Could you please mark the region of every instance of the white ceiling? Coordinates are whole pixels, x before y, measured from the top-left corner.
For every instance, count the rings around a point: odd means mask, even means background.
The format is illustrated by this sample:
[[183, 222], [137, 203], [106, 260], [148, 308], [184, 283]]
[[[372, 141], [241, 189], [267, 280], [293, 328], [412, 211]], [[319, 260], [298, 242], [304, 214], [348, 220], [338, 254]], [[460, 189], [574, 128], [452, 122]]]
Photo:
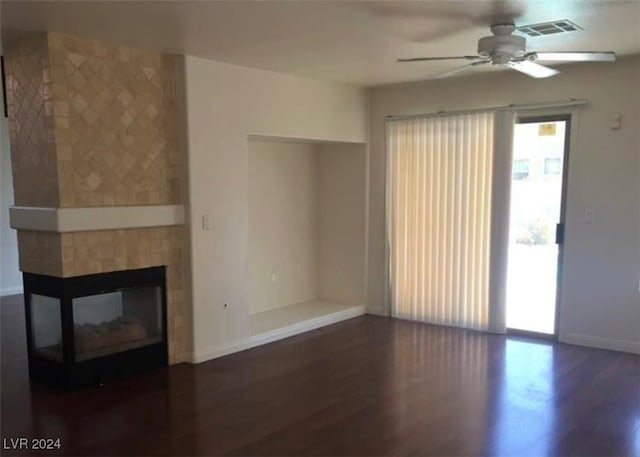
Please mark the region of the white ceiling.
[[89, 1], [85, 2], [2, 0], [1, 7], [3, 37], [5, 44], [20, 31], [46, 30], [66, 33], [152, 48], [166, 52], [190, 54], [210, 59], [317, 79], [344, 82], [367, 86], [424, 79], [459, 64], [454, 62], [395, 63], [395, 58], [403, 57], [475, 54], [477, 38], [489, 34], [488, 25], [495, 21], [513, 19], [519, 25], [567, 18], [582, 27], [584, 31], [528, 39], [528, 49], [532, 51], [571, 50], [615, 51], [619, 55], [640, 54], [640, 1], [598, 0], [529, 0], [507, 1], [484, 0], [414, 1], [139, 1]]

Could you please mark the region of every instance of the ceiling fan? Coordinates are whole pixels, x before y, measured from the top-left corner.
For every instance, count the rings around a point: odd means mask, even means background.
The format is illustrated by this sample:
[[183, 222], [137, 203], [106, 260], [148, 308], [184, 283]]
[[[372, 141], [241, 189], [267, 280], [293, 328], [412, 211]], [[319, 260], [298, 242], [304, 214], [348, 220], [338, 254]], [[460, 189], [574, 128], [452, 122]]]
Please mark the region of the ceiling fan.
[[526, 38], [512, 34], [515, 29], [515, 25], [509, 22], [492, 24], [490, 28], [493, 35], [481, 38], [478, 42], [478, 55], [451, 56], [445, 57], [421, 57], [396, 60], [400, 62], [433, 61], [444, 60], [465, 60], [471, 62], [466, 65], [458, 67], [435, 76], [437, 79], [453, 75], [476, 66], [488, 64], [505, 66], [523, 73], [535, 78], [545, 78], [561, 73], [557, 70], [540, 64], [537, 61], [552, 62], [611, 62], [616, 60], [615, 53], [611, 51], [603, 52], [590, 51], [582, 52], [526, 52]]

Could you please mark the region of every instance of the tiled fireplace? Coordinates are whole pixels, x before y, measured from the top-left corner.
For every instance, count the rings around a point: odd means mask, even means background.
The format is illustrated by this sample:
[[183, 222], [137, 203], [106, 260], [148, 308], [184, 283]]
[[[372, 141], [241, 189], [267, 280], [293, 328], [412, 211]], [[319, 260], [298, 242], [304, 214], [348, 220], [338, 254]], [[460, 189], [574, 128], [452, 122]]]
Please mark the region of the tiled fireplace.
[[[11, 210], [11, 224], [18, 232], [20, 267], [25, 276], [27, 311], [35, 315], [48, 306], [61, 312], [40, 314], [38, 319], [54, 316], [67, 326], [80, 325], [77, 332], [86, 333], [93, 326], [120, 327], [122, 334], [138, 334], [140, 341], [157, 336], [158, 327], [140, 324], [146, 319], [166, 321], [161, 337], [165, 363], [181, 362], [185, 349], [186, 302], [183, 267], [182, 152], [178, 138], [178, 113], [176, 95], [176, 58], [150, 51], [53, 33], [38, 33], [23, 37], [18, 42], [5, 44], [5, 59], [15, 205]], [[163, 312], [150, 317], [128, 316], [122, 310], [135, 308], [134, 297], [146, 303], [152, 295], [130, 291], [130, 287], [110, 289], [111, 298], [117, 301], [102, 318], [90, 316], [95, 303], [108, 301], [106, 297], [91, 300], [69, 295], [69, 287], [86, 284], [86, 279], [117, 273], [118, 278], [135, 277], [135, 272], [158, 267], [163, 271], [163, 285], [158, 284]], [[68, 336], [47, 338], [49, 348], [33, 353], [51, 362], [57, 344], [63, 361], [87, 362], [114, 355], [100, 342], [89, 343], [77, 339], [74, 347], [66, 343]], [[34, 279], [47, 277], [43, 284], [57, 284], [64, 293], [56, 306], [49, 298], [55, 297], [28, 290]], [[84, 290], [83, 297], [99, 295], [106, 289], [99, 287], [93, 291]], [[133, 341], [117, 343], [112, 334], [113, 346], [136, 345]], [[92, 344], [105, 347], [94, 347], [83, 355], [77, 351]], [[78, 316], [86, 316], [86, 322], [77, 321]], [[38, 334], [32, 324], [30, 332]]]

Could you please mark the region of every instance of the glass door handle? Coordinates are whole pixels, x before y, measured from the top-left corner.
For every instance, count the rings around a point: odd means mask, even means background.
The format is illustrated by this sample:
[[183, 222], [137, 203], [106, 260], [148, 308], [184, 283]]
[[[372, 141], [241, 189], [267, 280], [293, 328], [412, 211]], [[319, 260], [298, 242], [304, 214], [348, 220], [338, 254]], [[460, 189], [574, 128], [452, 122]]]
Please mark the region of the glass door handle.
[[557, 223], [556, 226], [556, 238], [555, 243], [558, 244], [563, 244], [564, 240], [564, 223]]

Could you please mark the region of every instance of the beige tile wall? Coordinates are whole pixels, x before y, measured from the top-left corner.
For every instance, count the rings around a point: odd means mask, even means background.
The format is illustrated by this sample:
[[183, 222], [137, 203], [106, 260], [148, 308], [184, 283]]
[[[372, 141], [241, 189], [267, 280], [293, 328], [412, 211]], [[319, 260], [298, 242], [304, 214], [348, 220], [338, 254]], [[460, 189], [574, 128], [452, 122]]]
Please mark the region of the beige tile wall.
[[175, 89], [175, 59], [170, 56], [131, 47], [106, 44], [95, 40], [50, 33], [48, 39], [53, 94], [55, 102], [54, 111], [60, 198], [60, 207], [162, 204], [174, 204], [180, 202], [180, 158], [177, 145], [177, 115]]
[[[48, 33], [34, 35], [7, 49], [11, 140], [16, 205], [27, 206], [69, 207], [169, 204], [180, 204], [181, 153], [177, 141], [178, 120], [175, 86], [175, 61], [173, 57], [131, 47], [108, 44], [90, 39]], [[181, 362], [185, 344], [184, 326], [186, 305], [183, 278], [183, 231], [181, 226], [65, 233], [18, 231], [21, 271], [61, 277], [66, 277], [163, 265], [167, 266], [167, 292], [170, 363]]]
[[32, 35], [5, 49], [5, 64], [11, 152], [15, 204], [23, 206], [55, 207], [59, 204], [53, 108], [48, 56], [47, 37], [45, 33]]
[[60, 277], [62, 276], [62, 261], [61, 234], [57, 233], [35, 231], [19, 230], [17, 233], [19, 249], [19, 267], [21, 271]]
[[15, 204], [23, 206], [71, 207], [160, 204], [176, 204], [180, 202], [181, 155], [178, 147], [177, 130], [178, 123], [175, 84], [176, 57], [130, 47], [107, 44], [95, 40], [52, 33], [33, 35], [7, 47], [6, 53], [9, 120], [15, 181]]

